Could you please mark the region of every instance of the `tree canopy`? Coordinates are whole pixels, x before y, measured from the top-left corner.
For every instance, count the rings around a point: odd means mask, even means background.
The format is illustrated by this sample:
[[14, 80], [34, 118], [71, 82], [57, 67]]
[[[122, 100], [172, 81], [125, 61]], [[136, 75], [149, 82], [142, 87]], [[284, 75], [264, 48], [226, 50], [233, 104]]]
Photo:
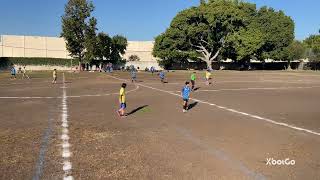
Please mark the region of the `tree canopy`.
[[136, 61], [140, 61], [140, 59], [138, 55], [130, 55], [128, 59], [128, 61], [133, 61], [131, 62]]
[[97, 43], [96, 56], [98, 60], [108, 60], [110, 59], [111, 51], [112, 39], [105, 33], [102, 32], [97, 35]]
[[124, 55], [128, 44], [127, 40], [125, 37], [118, 35], [111, 37], [105, 33], [102, 32], [98, 34], [96, 38], [95, 57], [96, 60], [106, 60], [113, 63], [117, 63], [121, 61], [122, 61], [122, 55]]
[[[308, 37], [304, 42], [304, 43], [306, 46], [308, 50], [307, 55], [308, 58], [312, 60], [320, 61], [320, 35], [312, 35]], [[320, 34], [320, 31], [319, 32]]]
[[179, 62], [190, 60], [199, 61], [203, 61], [207, 63], [208, 68], [211, 68], [211, 63], [219, 57], [224, 58], [229, 58], [239, 61], [245, 61], [254, 56], [261, 60], [267, 58], [280, 59], [284, 56], [279, 56], [279, 52], [281, 52], [290, 45], [294, 38], [294, 23], [291, 18], [287, 16], [281, 11], [276, 11], [271, 8], [264, 7], [257, 9], [255, 4], [228, 0], [210, 0], [209, 2], [201, 1], [200, 6], [191, 8], [184, 10], [177, 14], [166, 31], [155, 38], [155, 43], [153, 55], [161, 59], [162, 64], [168, 63]]
[[[65, 7], [65, 13], [62, 17], [62, 31], [61, 35], [66, 41], [66, 47], [72, 57], [78, 59], [80, 63], [83, 59], [84, 58], [85, 42], [85, 33], [88, 29], [88, 20], [91, 16], [91, 13], [94, 9], [93, 3], [91, 1], [83, 0], [69, 0]], [[91, 19], [90, 22], [93, 23], [94, 19]]]
[[102, 32], [97, 34], [97, 19], [91, 16], [92, 11], [93, 13], [94, 7], [92, 1], [82, 0], [69, 0], [65, 7], [65, 13], [62, 17], [62, 31], [61, 35], [66, 41], [67, 49], [72, 57], [79, 60], [79, 63], [85, 62], [88, 63], [92, 62], [94, 60], [107, 60], [113, 63], [117, 63], [120, 62], [128, 44], [126, 38], [122, 36], [118, 35], [111, 37], [106, 34]]
[[97, 21], [93, 16], [92, 18], [90, 18], [88, 25], [85, 30], [85, 42], [84, 40], [85, 49], [84, 58], [86, 62], [90, 62], [91, 60], [96, 58], [97, 50], [97, 37], [96, 33], [97, 27], [96, 29]]

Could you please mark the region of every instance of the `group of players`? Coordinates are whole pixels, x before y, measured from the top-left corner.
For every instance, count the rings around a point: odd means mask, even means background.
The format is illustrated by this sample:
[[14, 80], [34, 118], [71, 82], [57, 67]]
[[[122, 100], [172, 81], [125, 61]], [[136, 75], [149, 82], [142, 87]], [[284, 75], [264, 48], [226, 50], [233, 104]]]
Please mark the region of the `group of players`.
[[[18, 73], [22, 73], [22, 79], [26, 78], [29, 79], [30, 79], [30, 78], [27, 73], [26, 68], [26, 66], [24, 66], [22, 70], [21, 67], [19, 68]], [[17, 72], [14, 66], [12, 66], [10, 70], [11, 75], [11, 79], [16, 79], [17, 77]]]
[[[30, 79], [30, 77], [27, 73], [26, 66], [24, 66], [23, 69], [19, 68], [18, 73], [22, 73], [22, 79], [26, 78], [29, 79]], [[11, 78], [12, 79], [17, 79], [17, 72], [15, 67], [13, 65], [10, 70]], [[55, 68], [52, 73], [53, 78], [52, 83], [52, 84], [56, 84], [57, 82], [57, 71]]]
[[[188, 107], [189, 107], [188, 103], [190, 98], [191, 92], [195, 91], [196, 77], [196, 72], [193, 72], [190, 77], [190, 81], [186, 81], [181, 91], [181, 95], [183, 102], [183, 111], [184, 113], [188, 112]], [[120, 108], [121, 109], [117, 110], [117, 114], [121, 117], [126, 117], [125, 110], [127, 105], [126, 104], [126, 95], [125, 90], [127, 86], [127, 84], [126, 83], [122, 83], [120, 90], [119, 96], [119, 100]], [[211, 77], [211, 70], [207, 70], [205, 74], [205, 83], [208, 87], [211, 83], [210, 81]], [[131, 82], [134, 83], [137, 81], [137, 75], [135, 70], [131, 71]], [[163, 71], [162, 70], [159, 74], [159, 76], [161, 83], [169, 83], [165, 81], [165, 72]], [[190, 83], [191, 81], [191, 86], [190, 88]]]
[[[196, 72], [193, 72], [190, 77], [190, 81], [187, 81], [185, 83], [181, 91], [181, 95], [183, 102], [183, 111], [185, 114], [188, 110], [188, 104], [190, 97], [191, 91], [195, 91], [196, 77]], [[117, 112], [117, 114], [121, 117], [126, 117], [125, 111], [126, 107], [126, 95], [125, 90], [127, 85], [126, 83], [122, 83], [120, 90], [119, 96], [119, 100], [120, 108]], [[205, 81], [206, 85], [210, 85], [211, 74], [211, 70], [207, 70], [205, 74]], [[137, 80], [137, 75], [136, 70], [133, 70], [130, 72], [131, 76], [131, 80], [134, 84]], [[165, 73], [164, 71], [160, 71], [159, 75], [160, 81], [162, 84], [167, 83], [169, 83], [165, 81]], [[55, 68], [52, 73], [52, 84], [56, 84], [57, 82], [57, 71]], [[11, 77], [12, 79], [16, 79], [16, 70], [14, 66], [11, 69]], [[30, 79], [26, 72], [26, 67], [23, 67], [22, 74], [22, 78], [26, 78]], [[190, 88], [190, 83], [191, 81], [191, 86]]]

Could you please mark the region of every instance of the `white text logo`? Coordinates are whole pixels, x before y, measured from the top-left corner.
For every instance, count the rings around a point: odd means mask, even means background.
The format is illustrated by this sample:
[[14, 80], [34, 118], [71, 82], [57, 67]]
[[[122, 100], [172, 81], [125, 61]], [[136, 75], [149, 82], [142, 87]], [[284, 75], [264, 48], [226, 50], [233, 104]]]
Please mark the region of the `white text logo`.
[[271, 166], [281, 165], [285, 165], [289, 166], [291, 165], [295, 165], [295, 160], [291, 160], [288, 158], [281, 160], [277, 160], [273, 158], [267, 158], [266, 166], [267, 165]]

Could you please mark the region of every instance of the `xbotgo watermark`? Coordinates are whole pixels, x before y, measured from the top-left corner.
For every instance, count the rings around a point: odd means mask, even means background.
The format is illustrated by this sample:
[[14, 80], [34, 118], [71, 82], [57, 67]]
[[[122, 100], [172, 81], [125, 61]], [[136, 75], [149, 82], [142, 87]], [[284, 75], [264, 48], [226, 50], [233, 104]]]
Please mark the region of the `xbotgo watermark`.
[[271, 166], [283, 166], [283, 165], [287, 166], [291, 166], [295, 165], [296, 161], [295, 163], [295, 160], [291, 160], [290, 158], [282, 159], [267, 158], [266, 165]]

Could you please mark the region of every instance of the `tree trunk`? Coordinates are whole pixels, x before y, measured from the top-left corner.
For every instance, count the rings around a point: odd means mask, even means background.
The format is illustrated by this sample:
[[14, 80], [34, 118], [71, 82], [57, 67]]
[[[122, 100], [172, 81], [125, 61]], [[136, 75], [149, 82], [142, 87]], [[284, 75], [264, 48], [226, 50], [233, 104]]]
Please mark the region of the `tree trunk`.
[[[218, 56], [220, 52], [222, 47], [219, 48], [215, 54], [213, 54], [213, 52], [209, 50], [203, 45], [200, 42], [200, 45], [194, 45], [190, 44], [198, 49], [196, 51], [199, 53], [201, 53], [202, 56], [198, 57], [200, 59], [204, 61], [205, 63], [206, 61], [207, 67], [208, 69], [212, 70], [212, 63]], [[208, 43], [203, 40], [201, 41], [205, 42], [207, 45]]]
[[287, 70], [290, 71], [292, 70], [291, 66], [291, 62], [289, 60]]
[[205, 61], [207, 65], [207, 69], [212, 70], [212, 61], [208, 60], [209, 61]]
[[220, 52], [220, 50], [219, 50], [212, 56], [213, 53], [212, 52], [206, 53], [209, 51], [203, 52], [202, 53], [203, 56], [199, 58], [206, 62], [207, 66], [208, 69], [212, 70], [212, 63], [218, 56]]

